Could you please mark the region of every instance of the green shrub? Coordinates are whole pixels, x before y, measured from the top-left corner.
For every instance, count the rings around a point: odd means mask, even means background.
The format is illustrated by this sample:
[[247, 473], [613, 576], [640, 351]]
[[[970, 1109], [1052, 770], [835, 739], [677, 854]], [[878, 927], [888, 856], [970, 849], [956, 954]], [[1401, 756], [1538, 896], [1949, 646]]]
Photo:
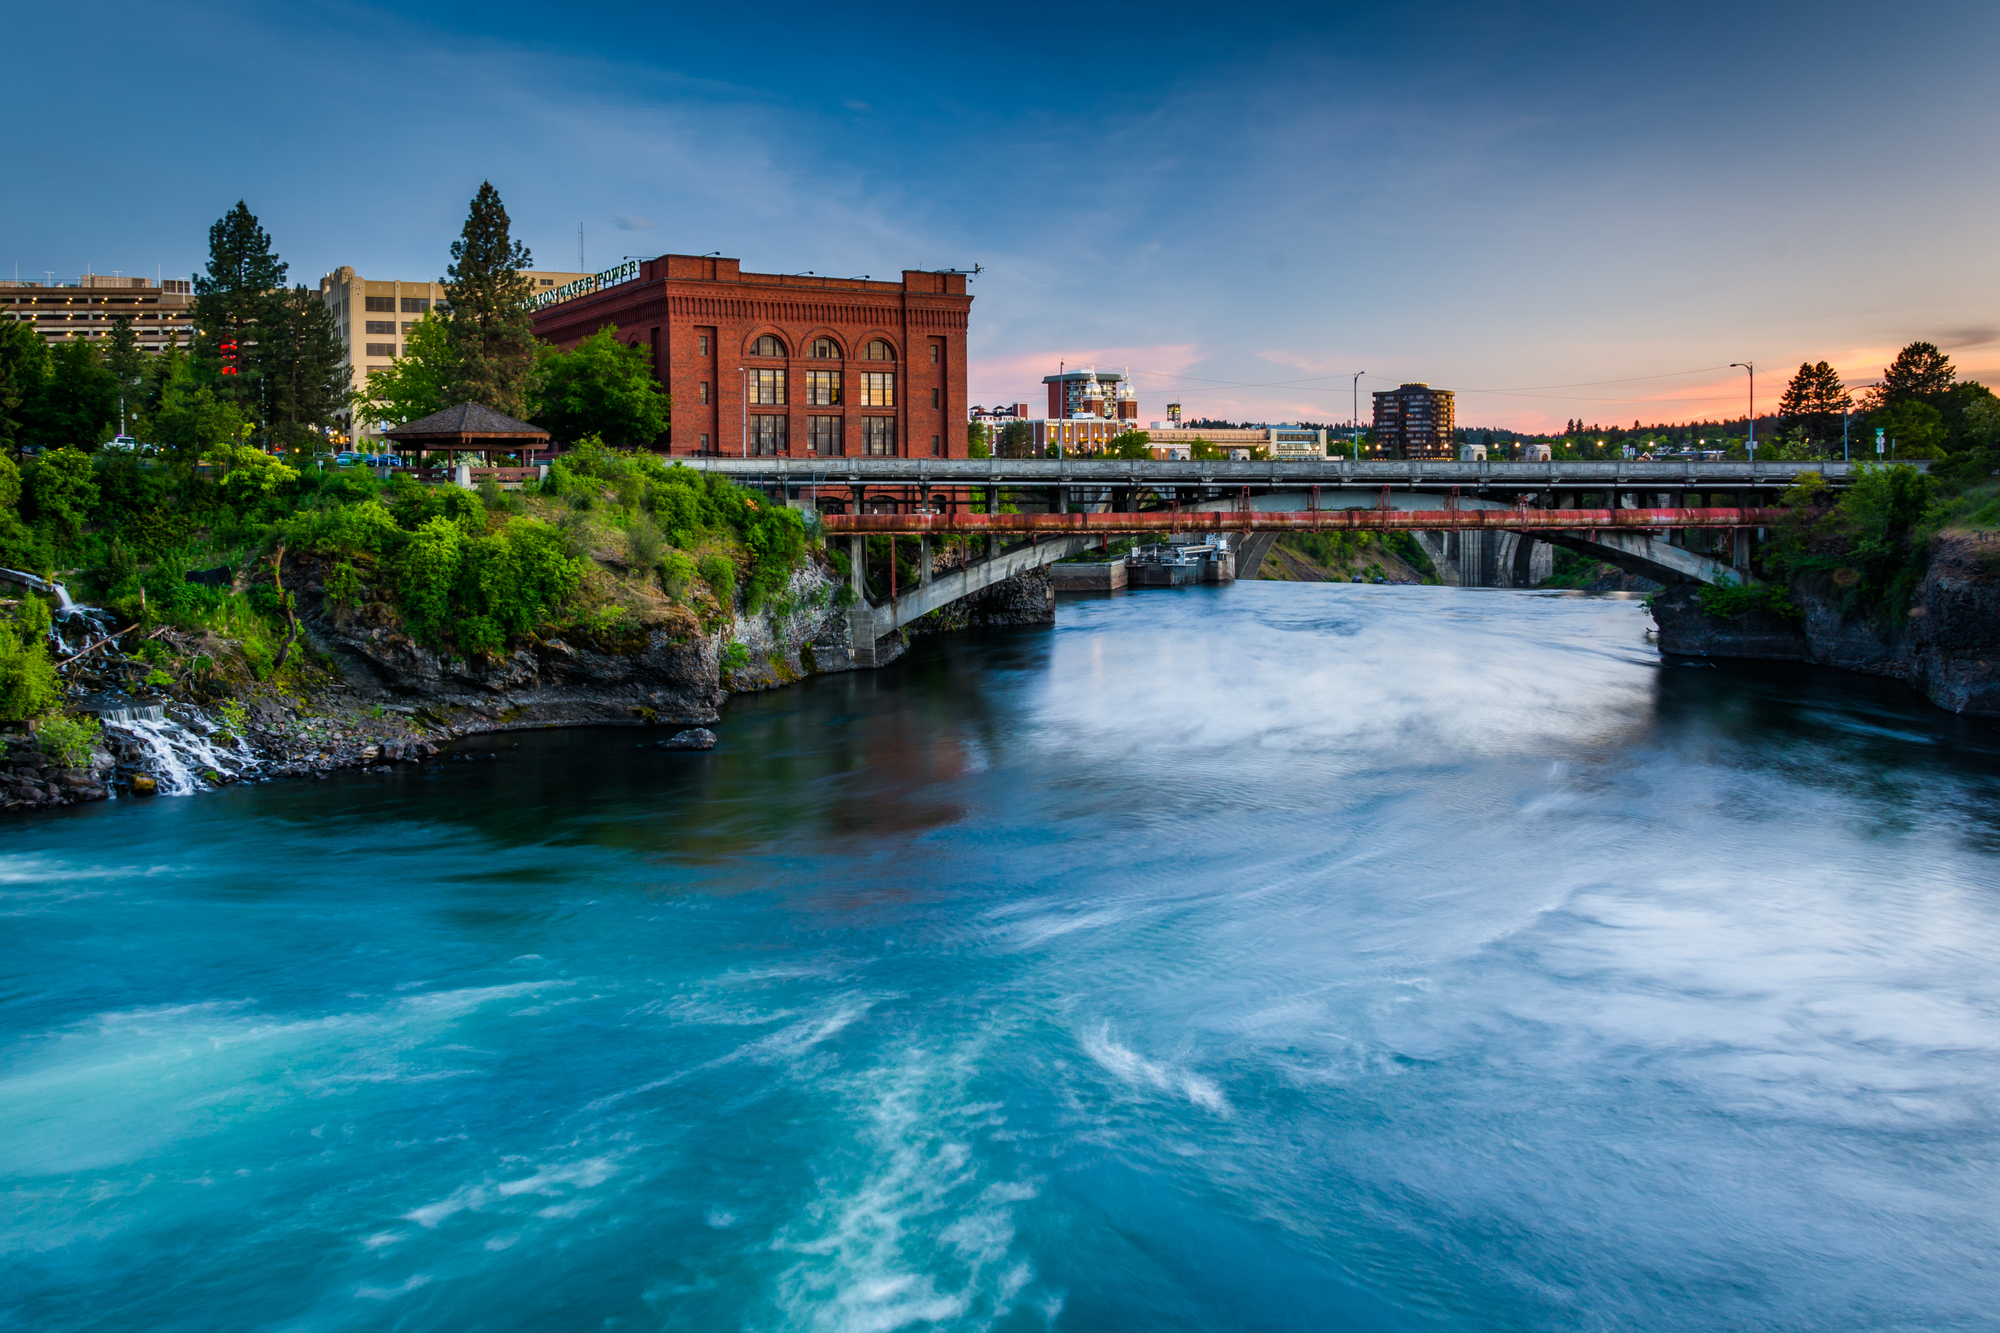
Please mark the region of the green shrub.
[[1721, 619], [1736, 619], [1747, 613], [1757, 612], [1787, 619], [1801, 619], [1804, 613], [1792, 600], [1788, 588], [1780, 584], [1728, 584], [1724, 585], [1703, 585], [1698, 595], [1704, 610], [1709, 616]]
[[49, 651], [46, 635], [51, 622], [47, 607], [36, 595], [26, 595], [12, 620], [0, 627], [0, 720], [23, 721], [51, 710], [61, 702], [62, 686]]
[[692, 584], [699, 574], [694, 559], [681, 551], [669, 548], [664, 550], [659, 561], [660, 574], [662, 585], [668, 596], [677, 602], [684, 602], [688, 598]]
[[732, 640], [724, 646], [719, 655], [719, 667], [726, 672], [740, 671], [748, 665], [751, 659], [750, 649], [741, 642]]
[[633, 517], [627, 526], [627, 538], [632, 567], [643, 570], [650, 570], [659, 564], [665, 544], [664, 536], [656, 523], [647, 515], [640, 513]]
[[247, 711], [242, 703], [234, 699], [225, 699], [214, 709], [220, 722], [215, 738], [226, 744], [233, 744], [242, 737], [247, 723]]
[[55, 716], [42, 721], [38, 731], [38, 744], [56, 765], [66, 768], [81, 768], [87, 766], [101, 734], [101, 723], [93, 716]]
[[734, 564], [725, 557], [718, 554], [710, 554], [701, 558], [698, 568], [700, 574], [725, 612], [734, 607], [736, 570]]

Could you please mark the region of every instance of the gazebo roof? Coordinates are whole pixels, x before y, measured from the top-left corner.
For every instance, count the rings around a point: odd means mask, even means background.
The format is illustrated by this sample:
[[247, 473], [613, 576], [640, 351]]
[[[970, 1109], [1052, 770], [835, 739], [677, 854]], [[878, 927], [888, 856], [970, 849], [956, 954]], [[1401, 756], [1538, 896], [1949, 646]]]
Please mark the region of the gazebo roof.
[[480, 404], [466, 402], [395, 427], [385, 432], [388, 438], [404, 443], [434, 447], [482, 448], [488, 442], [547, 440], [551, 437], [546, 430], [518, 420]]

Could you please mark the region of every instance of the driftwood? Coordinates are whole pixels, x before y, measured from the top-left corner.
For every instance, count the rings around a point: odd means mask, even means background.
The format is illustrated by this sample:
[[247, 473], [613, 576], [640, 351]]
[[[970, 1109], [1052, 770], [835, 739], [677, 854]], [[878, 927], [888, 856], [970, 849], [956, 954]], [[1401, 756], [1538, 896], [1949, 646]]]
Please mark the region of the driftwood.
[[79, 660], [137, 628], [139, 623], [135, 623], [93, 642], [69, 657], [62, 659], [55, 664], [59, 667], [66, 666]]

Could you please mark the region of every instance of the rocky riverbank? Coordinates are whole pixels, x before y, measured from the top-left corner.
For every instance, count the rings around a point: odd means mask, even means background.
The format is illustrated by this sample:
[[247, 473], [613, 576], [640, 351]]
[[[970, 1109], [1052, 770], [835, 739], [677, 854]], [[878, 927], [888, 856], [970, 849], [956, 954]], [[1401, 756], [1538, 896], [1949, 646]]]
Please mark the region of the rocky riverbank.
[[1933, 541], [1928, 569], [1902, 626], [1853, 620], [1842, 613], [1835, 587], [1826, 580], [1803, 580], [1790, 590], [1798, 618], [1752, 609], [1729, 619], [1712, 615], [1703, 607], [1698, 587], [1667, 588], [1652, 603], [1662, 651], [1685, 656], [1795, 660], [1899, 679], [1921, 691], [1942, 708], [1972, 716], [2000, 716], [2000, 540], [1989, 533], [1946, 532]]
[[[27, 731], [0, 737], [0, 809], [27, 809], [272, 778], [313, 778], [347, 767], [381, 771], [485, 753], [466, 743], [483, 734], [554, 727], [615, 725], [658, 729], [667, 748], [709, 749], [721, 706], [731, 694], [774, 688], [853, 667], [850, 626], [833, 569], [817, 560], [802, 563], [783, 592], [755, 616], [740, 608], [723, 624], [705, 626], [691, 610], [664, 600], [647, 613], [597, 630], [520, 640], [505, 654], [467, 660], [414, 640], [386, 606], [336, 610], [325, 595], [323, 568], [303, 559], [286, 569], [286, 586], [296, 597], [301, 644], [317, 666], [281, 685], [244, 681], [223, 701], [147, 682], [145, 662], [106, 651], [72, 685], [106, 701], [99, 744], [83, 765], [60, 767]], [[1034, 570], [933, 613], [878, 645], [879, 661], [894, 660], [914, 635], [974, 627], [1052, 623], [1055, 597], [1046, 571]], [[939, 551], [933, 564], [940, 573], [964, 559], [962, 552]]]

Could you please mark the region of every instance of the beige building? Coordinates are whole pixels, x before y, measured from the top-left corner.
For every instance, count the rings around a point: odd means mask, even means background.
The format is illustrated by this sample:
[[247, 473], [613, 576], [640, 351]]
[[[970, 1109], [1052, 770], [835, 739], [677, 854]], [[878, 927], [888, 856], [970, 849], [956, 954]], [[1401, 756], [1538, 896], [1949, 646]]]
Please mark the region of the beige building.
[[[332, 315], [338, 337], [347, 356], [352, 387], [360, 392], [370, 371], [385, 368], [403, 353], [404, 339], [418, 320], [446, 299], [444, 285], [438, 282], [366, 279], [345, 265], [322, 278], [319, 290]], [[530, 269], [524, 273], [536, 291], [550, 290], [588, 275]]]
[[0, 318], [33, 324], [48, 342], [55, 343], [77, 338], [108, 339], [115, 319], [129, 319], [141, 349], [157, 354], [173, 341], [184, 347], [191, 345], [193, 334], [191, 281], [178, 279], [161, 282], [129, 276], [86, 275], [67, 281], [33, 281], [0, 279]]

